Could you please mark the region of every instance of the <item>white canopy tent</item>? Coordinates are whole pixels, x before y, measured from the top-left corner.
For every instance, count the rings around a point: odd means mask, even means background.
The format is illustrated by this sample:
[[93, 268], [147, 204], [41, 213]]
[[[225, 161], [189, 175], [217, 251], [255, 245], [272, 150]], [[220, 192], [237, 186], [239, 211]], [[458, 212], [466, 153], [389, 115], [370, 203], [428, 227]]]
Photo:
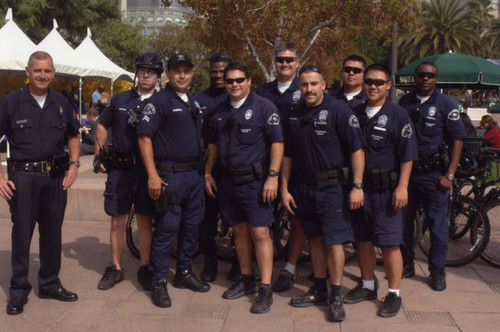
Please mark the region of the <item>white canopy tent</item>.
[[0, 30], [0, 45], [2, 45], [2, 50], [0, 53], [0, 73], [4, 75], [25, 75], [25, 69], [29, 56], [36, 50], [36, 46], [15, 23], [12, 18], [12, 9], [9, 8], [6, 15], [6, 23]]

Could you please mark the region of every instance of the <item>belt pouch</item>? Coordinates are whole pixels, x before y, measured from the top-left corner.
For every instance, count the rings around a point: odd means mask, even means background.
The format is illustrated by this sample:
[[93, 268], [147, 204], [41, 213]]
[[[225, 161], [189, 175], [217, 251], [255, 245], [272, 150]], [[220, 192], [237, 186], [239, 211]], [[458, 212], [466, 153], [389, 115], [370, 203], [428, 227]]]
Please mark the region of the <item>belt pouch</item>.
[[374, 191], [379, 191], [381, 187], [380, 174], [380, 170], [378, 169], [372, 169], [372, 186]]
[[393, 191], [395, 190], [399, 182], [399, 173], [395, 171], [391, 171], [390, 174], [390, 190]]
[[381, 179], [380, 186], [381, 190], [388, 190], [390, 187], [390, 177], [389, 170], [387, 169], [381, 169], [380, 172], [380, 181]]

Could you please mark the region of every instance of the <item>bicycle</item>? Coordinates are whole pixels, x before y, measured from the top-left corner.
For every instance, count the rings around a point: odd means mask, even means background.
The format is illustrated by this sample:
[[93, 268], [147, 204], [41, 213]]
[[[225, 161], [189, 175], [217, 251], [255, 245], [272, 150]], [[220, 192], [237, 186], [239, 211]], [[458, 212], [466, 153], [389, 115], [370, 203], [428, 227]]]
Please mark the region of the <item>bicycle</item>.
[[473, 156], [477, 161], [477, 166], [471, 167], [469, 171], [462, 175], [466, 178], [458, 187], [459, 192], [465, 196], [472, 198], [482, 205], [487, 215], [490, 222], [490, 236], [488, 244], [480, 256], [483, 261], [492, 266], [500, 269], [500, 189], [496, 185], [500, 183], [500, 179], [487, 180], [492, 173], [492, 163], [498, 154], [487, 149], [481, 149]]

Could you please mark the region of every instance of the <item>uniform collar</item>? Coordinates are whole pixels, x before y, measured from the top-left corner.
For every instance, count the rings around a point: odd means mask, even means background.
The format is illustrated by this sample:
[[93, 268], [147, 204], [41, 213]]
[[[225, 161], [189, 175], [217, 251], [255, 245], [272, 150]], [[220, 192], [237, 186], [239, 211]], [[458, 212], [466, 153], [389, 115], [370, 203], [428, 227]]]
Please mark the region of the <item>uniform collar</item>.
[[[437, 90], [434, 90], [433, 94], [430, 96], [428, 100], [423, 103], [424, 104], [425, 104], [429, 103], [434, 104], [437, 100], [439, 93]], [[420, 101], [417, 97], [417, 90], [415, 89], [416, 90], [412, 92], [412, 97], [415, 103], [420, 103]]]
[[[23, 102], [31, 102], [37, 105], [39, 105], [34, 98], [31, 93], [29, 89], [29, 84], [26, 84], [21, 90], [21, 96], [20, 101]], [[54, 92], [50, 89], [47, 90], [47, 95], [45, 100], [45, 104], [51, 103], [55, 102], [54, 98], [53, 100]]]
[[[339, 99], [343, 98], [341, 99], [347, 100], [345, 96], [344, 88], [342, 87], [341, 89], [337, 90], [334, 94], [335, 97]], [[353, 98], [363, 100], [367, 99], [366, 98], [362, 89], [361, 89], [359, 93], [353, 96]]]
[[[170, 96], [178, 99], [184, 103], [185, 103], [179, 96], [175, 90], [173, 89], [169, 83], [167, 83], [164, 90], [165, 90], [166, 93], [170, 95]], [[191, 101], [191, 96], [189, 92], [187, 91], [186, 93], [188, 97], [188, 101]]]
[[[251, 90], [245, 101], [238, 109], [239, 110], [244, 108], [252, 104], [253, 104], [254, 98], [254, 92], [252, 91]], [[226, 102], [226, 104], [229, 111], [231, 108], [231, 102], [229, 97], [228, 95]]]
[[[295, 77], [288, 88], [283, 94], [289, 91], [295, 91], [299, 89], [299, 83], [298, 85], [299, 80], [297, 74]], [[281, 93], [278, 89], [278, 80], [276, 79], [270, 83], [272, 83], [272, 90]]]

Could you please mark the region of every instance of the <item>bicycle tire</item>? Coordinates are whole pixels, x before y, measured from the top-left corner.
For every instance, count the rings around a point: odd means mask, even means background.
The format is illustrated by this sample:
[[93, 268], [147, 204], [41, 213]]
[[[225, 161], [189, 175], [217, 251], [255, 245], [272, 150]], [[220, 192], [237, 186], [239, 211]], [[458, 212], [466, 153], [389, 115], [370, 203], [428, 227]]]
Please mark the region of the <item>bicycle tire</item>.
[[493, 267], [500, 268], [500, 199], [491, 203], [485, 207], [486, 213], [490, 221], [490, 237], [487, 245], [484, 250], [481, 254], [481, 259]]
[[[453, 228], [458, 228], [462, 229], [467, 228], [470, 236], [453, 237], [449, 236], [449, 245], [446, 260], [446, 266], [455, 267], [464, 265], [469, 263], [481, 255], [488, 242], [490, 234], [490, 225], [488, 217], [485, 211], [478, 202], [468, 197], [461, 195], [457, 195], [455, 199], [449, 204], [453, 204], [450, 209], [452, 215], [449, 218], [449, 222], [450, 234], [458, 234]], [[430, 246], [430, 231], [423, 213], [422, 228], [422, 235], [419, 242], [419, 246], [425, 255], [429, 258]]]
[[140, 257], [140, 252], [137, 243], [137, 232], [138, 232], [136, 220], [135, 215], [135, 209], [132, 205], [131, 211], [130, 209], [127, 219], [126, 230], [126, 243], [129, 250], [132, 254], [135, 257], [139, 259]]

